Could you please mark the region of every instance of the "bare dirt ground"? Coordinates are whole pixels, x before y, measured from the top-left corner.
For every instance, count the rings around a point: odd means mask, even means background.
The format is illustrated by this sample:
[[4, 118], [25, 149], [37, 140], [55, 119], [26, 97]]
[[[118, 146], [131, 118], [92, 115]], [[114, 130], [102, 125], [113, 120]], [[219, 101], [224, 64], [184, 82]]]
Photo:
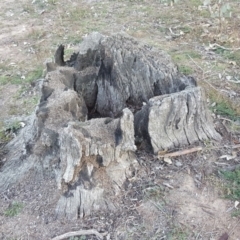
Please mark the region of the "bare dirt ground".
[[[93, 228], [106, 234], [106, 239], [210, 239], [222, 240], [227, 239], [235, 240], [240, 239], [240, 217], [232, 217], [231, 213], [234, 208], [234, 202], [223, 198], [223, 180], [218, 177], [221, 169], [231, 168], [240, 163], [240, 155], [236, 148], [233, 152], [231, 146], [240, 142], [239, 128], [237, 120], [232, 120], [227, 117], [240, 114], [240, 90], [239, 86], [240, 76], [240, 5], [239, 1], [230, 1], [232, 16], [224, 18], [210, 13], [218, 10], [217, 5], [206, 6], [206, 1], [199, 0], [174, 2], [151, 0], [146, 1], [82, 0], [77, 1], [71, 0], [9, 0], [0, 2], [0, 127], [4, 128], [18, 119], [23, 119], [33, 111], [38, 100], [37, 80], [44, 77], [45, 63], [51, 60], [58, 45], [66, 44], [66, 58], [75, 50], [84, 35], [94, 31], [108, 34], [123, 31], [142, 41], [167, 51], [179, 66], [180, 71], [195, 77], [198, 83], [206, 89], [207, 101], [212, 108], [223, 102], [226, 110], [230, 107], [235, 111], [223, 116], [213, 113], [217, 128], [223, 136], [223, 141], [219, 143], [208, 142], [202, 143], [204, 150], [197, 153], [172, 158], [172, 164], [168, 164], [144, 153], [139, 153], [138, 159], [141, 166], [134, 179], [129, 180], [118, 199], [119, 210], [113, 214], [100, 212], [81, 220], [55, 220], [54, 207], [58, 196], [52, 196], [51, 191], [56, 185], [50, 179], [36, 179], [35, 185], [28, 183], [27, 179], [14, 188], [5, 193], [0, 193], [0, 239], [40, 239], [49, 239], [66, 232]], [[23, 203], [22, 211], [13, 217], [5, 216], [6, 209], [15, 202]], [[231, 161], [219, 157], [225, 154], [236, 156]], [[93, 236], [83, 237], [77, 239], [98, 239]]]

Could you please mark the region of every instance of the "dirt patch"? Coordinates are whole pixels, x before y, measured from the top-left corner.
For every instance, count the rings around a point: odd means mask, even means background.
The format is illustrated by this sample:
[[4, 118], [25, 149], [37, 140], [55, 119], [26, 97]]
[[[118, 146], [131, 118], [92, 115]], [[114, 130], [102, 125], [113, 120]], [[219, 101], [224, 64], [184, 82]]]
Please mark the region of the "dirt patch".
[[185, 174], [180, 174], [179, 178], [181, 182], [179, 188], [172, 191], [166, 197], [171, 205], [175, 206], [177, 213], [177, 220], [180, 225], [184, 226], [192, 232], [193, 236], [198, 239], [219, 239], [226, 231], [231, 239], [238, 239], [240, 230], [239, 222], [234, 219], [229, 215], [228, 211], [231, 206], [231, 203], [225, 200], [219, 198], [219, 196], [214, 190], [213, 186], [205, 186], [201, 189], [197, 188], [191, 175]]
[[[141, 167], [134, 177], [127, 182], [121, 192], [114, 201], [117, 207], [117, 212], [97, 212], [83, 219], [71, 220], [57, 220], [54, 207], [59, 196], [53, 196], [51, 189], [55, 188], [55, 183], [51, 178], [44, 176], [34, 180], [34, 182], [28, 182], [29, 179], [37, 175], [34, 171], [28, 174], [24, 180], [17, 186], [1, 194], [0, 223], [1, 239], [9, 239], [13, 238], [22, 239], [47, 239], [66, 232], [94, 228], [100, 232], [104, 233], [112, 239], [217, 239], [223, 234], [228, 233], [230, 239], [239, 239], [239, 220], [231, 217], [232, 202], [219, 197], [221, 190], [220, 184], [214, 184], [214, 179], [218, 179], [212, 174], [216, 169], [212, 161], [213, 170], [207, 174], [203, 166], [209, 166], [209, 161], [204, 159], [204, 155], [200, 154], [192, 154], [186, 157], [180, 157], [173, 160], [173, 165], [167, 165], [153, 156], [143, 153], [139, 153], [138, 160]], [[14, 203], [23, 203], [23, 210], [15, 216], [11, 217], [6, 216], [6, 210]], [[93, 235], [85, 239], [96, 239]], [[202, 178], [198, 178], [200, 173], [203, 173]], [[216, 156], [218, 152], [212, 152]], [[204, 154], [209, 158], [209, 154]]]

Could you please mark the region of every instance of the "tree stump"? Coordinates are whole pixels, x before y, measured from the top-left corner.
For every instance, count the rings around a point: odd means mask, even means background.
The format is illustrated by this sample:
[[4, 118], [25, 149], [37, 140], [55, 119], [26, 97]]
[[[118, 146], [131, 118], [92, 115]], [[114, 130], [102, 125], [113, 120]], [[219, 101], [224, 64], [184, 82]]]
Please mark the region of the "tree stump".
[[204, 100], [205, 99], [203, 90], [199, 87], [188, 88], [180, 92], [167, 95], [157, 96], [150, 99], [148, 104], [142, 107], [142, 109], [135, 114], [135, 132], [136, 140], [147, 149], [156, 153], [160, 151], [175, 148], [179, 148], [182, 146], [192, 144], [198, 141], [202, 141], [209, 139], [220, 140], [221, 136], [215, 131], [212, 121], [206, 107]]
[[28, 175], [31, 169], [35, 169], [37, 175], [44, 177], [49, 176], [55, 180], [57, 188], [54, 190], [60, 194], [55, 207], [57, 217], [79, 218], [89, 214], [95, 210], [103, 209], [114, 210], [117, 206], [113, 199], [119, 192], [127, 178], [131, 176], [138, 167], [135, 154], [137, 149], [136, 145], [141, 145], [142, 150], [156, 153], [160, 150], [179, 147], [208, 139], [220, 140], [220, 136], [215, 130], [209, 114], [204, 102], [204, 95], [202, 89], [197, 87], [194, 79], [180, 74], [168, 55], [164, 52], [138, 42], [127, 35], [119, 34], [107, 37], [97, 33], [92, 33], [84, 39], [80, 46], [78, 53], [73, 54], [69, 61], [64, 61], [64, 46], [60, 46], [55, 55], [55, 63], [50, 63], [46, 66], [48, 72], [42, 86], [42, 95], [39, 103], [29, 122], [20, 135], [7, 145], [9, 151], [5, 165], [1, 168], [0, 181], [0, 190], [5, 191]]

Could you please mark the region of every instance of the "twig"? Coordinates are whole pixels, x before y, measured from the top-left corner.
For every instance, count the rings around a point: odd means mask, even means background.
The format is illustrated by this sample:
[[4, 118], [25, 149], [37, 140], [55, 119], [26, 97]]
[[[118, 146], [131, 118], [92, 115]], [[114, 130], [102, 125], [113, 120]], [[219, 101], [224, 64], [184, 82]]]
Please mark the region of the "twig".
[[150, 200], [151, 203], [161, 212], [165, 215], [167, 216], [167, 213], [162, 210], [160, 205], [155, 203], [154, 201]]
[[181, 151], [177, 151], [172, 153], [163, 154], [165, 155], [158, 154], [158, 157], [164, 158], [165, 157], [173, 157], [187, 154], [195, 152], [200, 151], [204, 148], [200, 147], [194, 147], [194, 148], [182, 150]]
[[235, 122], [229, 119], [222, 117], [218, 118], [218, 119], [227, 121], [237, 125]]
[[201, 70], [203, 75], [202, 80], [205, 82], [216, 91], [218, 92], [218, 90], [210, 83], [205, 79], [204, 80], [204, 75], [208, 72], [204, 72], [204, 70], [195, 62], [191, 56], [187, 54], [187, 55], [190, 59], [196, 66], [198, 68]]
[[240, 82], [240, 80], [234, 81], [236, 80], [226, 80], [229, 82], [239, 84]]
[[212, 216], [214, 216], [214, 213], [203, 208], [201, 208], [202, 210]]
[[221, 48], [225, 50], [232, 51], [236, 51], [240, 50], [240, 48], [227, 48], [220, 45], [216, 43], [212, 44], [212, 48], [213, 47], [215, 46]]
[[71, 237], [75, 236], [86, 235], [96, 235], [99, 239], [103, 239], [103, 235], [99, 233], [99, 232], [94, 229], [90, 229], [88, 230], [82, 230], [71, 232], [66, 233], [53, 238], [50, 240], [60, 240]]
[[217, 92], [219, 92], [219, 90], [218, 90], [210, 83], [206, 80], [205, 79], [201, 79], [205, 82]]
[[162, 183], [162, 184], [167, 187], [171, 189], [175, 188], [169, 184], [165, 182]]
[[182, 35], [183, 34], [177, 34], [173, 32], [171, 28], [169, 28], [170, 33], [174, 36], [178, 37]]
[[204, 71], [193, 59], [188, 53], [187, 55], [190, 59], [196, 66], [198, 68], [204, 73]]

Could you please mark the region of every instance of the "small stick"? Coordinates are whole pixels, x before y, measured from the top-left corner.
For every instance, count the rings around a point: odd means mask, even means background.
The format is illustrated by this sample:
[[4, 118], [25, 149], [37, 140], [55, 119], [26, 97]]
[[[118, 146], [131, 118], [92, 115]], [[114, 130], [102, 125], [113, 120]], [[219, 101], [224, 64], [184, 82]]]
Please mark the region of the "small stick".
[[66, 233], [53, 238], [50, 240], [60, 240], [71, 237], [75, 236], [86, 235], [96, 235], [99, 239], [103, 239], [103, 235], [99, 233], [99, 232], [94, 229], [90, 229], [88, 230], [82, 230], [71, 232]]
[[204, 71], [193, 59], [188, 53], [187, 55], [190, 59], [196, 66], [198, 68], [204, 73]]
[[232, 149], [240, 148], [240, 144], [235, 145], [231, 146]]
[[237, 125], [235, 122], [229, 119], [222, 117], [218, 118], [218, 119], [227, 121], [232, 123], [236, 125]]
[[236, 83], [240, 83], [240, 81], [238, 79], [237, 81], [233, 80], [226, 80], [229, 82]]
[[[187, 54], [187, 55], [190, 59], [196, 66], [198, 68], [202, 71], [203, 76], [208, 72], [209, 71], [205, 72], [204, 71], [195, 61], [194, 61], [192, 57]], [[202, 77], [202, 80], [205, 82], [216, 91], [218, 92], [218, 90], [210, 83], [205, 79], [203, 78], [205, 77]]]
[[177, 36], [177, 37], [181, 36], [181, 34], [177, 34], [173, 32], [171, 28], [169, 28], [169, 30], [173, 36]]
[[227, 48], [220, 45], [216, 43], [215, 43], [211, 46], [215, 47], [214, 46], [221, 48], [225, 50], [232, 51], [236, 51], [240, 50], [240, 48]]
[[187, 149], [183, 150], [174, 152], [173, 153], [169, 153], [162, 155], [159, 154], [158, 157], [164, 157], [162, 158], [167, 157], [173, 157], [187, 154], [195, 152], [200, 151], [204, 148], [201, 147], [193, 147], [195, 148]]

